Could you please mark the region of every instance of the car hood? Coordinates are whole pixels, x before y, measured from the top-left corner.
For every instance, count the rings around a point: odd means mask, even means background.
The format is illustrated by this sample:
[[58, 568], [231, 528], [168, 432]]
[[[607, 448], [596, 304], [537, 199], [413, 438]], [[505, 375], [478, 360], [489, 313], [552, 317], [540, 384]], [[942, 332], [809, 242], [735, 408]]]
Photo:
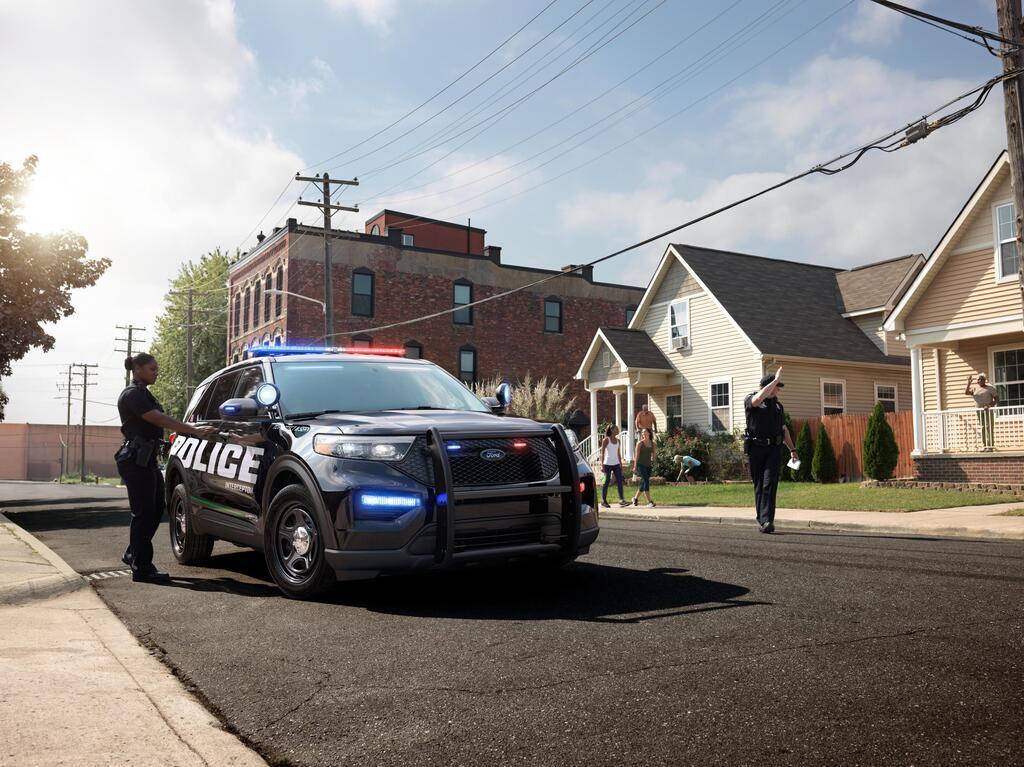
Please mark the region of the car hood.
[[529, 419], [506, 417], [488, 413], [465, 411], [422, 410], [388, 410], [384, 411], [338, 414], [328, 414], [300, 422], [323, 431], [325, 427], [338, 429], [341, 433], [354, 435], [399, 434], [425, 434], [434, 426], [443, 432], [468, 434], [493, 432], [514, 433], [550, 428], [550, 424], [542, 424]]

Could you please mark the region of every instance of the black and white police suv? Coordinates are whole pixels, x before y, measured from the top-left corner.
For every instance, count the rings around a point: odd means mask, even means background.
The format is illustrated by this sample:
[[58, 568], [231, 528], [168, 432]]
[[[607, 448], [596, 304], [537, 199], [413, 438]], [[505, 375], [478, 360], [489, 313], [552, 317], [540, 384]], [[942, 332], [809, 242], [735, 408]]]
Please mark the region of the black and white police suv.
[[423, 360], [403, 358], [404, 350], [318, 350], [267, 347], [209, 377], [197, 387], [184, 417], [190, 423], [218, 425], [221, 437], [209, 440], [173, 434], [166, 470], [171, 546], [178, 562], [195, 565], [208, 558], [216, 538], [263, 551], [272, 578], [289, 597], [308, 598], [335, 582], [412, 571], [454, 567], [490, 561], [564, 564], [587, 552], [599, 533], [594, 476], [577, 451], [574, 435], [561, 426], [502, 416], [509, 392], [507, 386], [484, 402], [440, 367]]

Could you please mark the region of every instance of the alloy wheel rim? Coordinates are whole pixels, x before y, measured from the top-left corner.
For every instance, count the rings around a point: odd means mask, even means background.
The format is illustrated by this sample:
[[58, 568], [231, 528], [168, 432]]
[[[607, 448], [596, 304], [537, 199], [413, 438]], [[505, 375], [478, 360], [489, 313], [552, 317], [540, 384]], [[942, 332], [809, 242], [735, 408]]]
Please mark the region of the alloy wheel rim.
[[303, 581], [308, 578], [316, 565], [318, 532], [315, 523], [308, 511], [297, 505], [285, 511], [281, 516], [278, 523], [275, 538], [275, 545], [278, 560], [285, 574], [292, 580]]
[[184, 549], [184, 542], [187, 531], [186, 505], [181, 499], [177, 499], [175, 507], [174, 520], [174, 540], [173, 540], [175, 551], [180, 554]]

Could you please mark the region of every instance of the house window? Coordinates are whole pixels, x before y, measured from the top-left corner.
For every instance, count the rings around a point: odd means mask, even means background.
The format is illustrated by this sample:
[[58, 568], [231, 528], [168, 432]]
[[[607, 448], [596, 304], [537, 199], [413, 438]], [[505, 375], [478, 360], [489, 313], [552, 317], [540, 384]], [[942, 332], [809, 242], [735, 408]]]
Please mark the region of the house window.
[[721, 381], [713, 381], [709, 383], [710, 421], [711, 431], [731, 431], [731, 381], [726, 379]]
[[265, 321], [270, 321], [272, 316], [271, 311], [271, 304], [272, 294], [266, 292], [267, 290], [271, 290], [273, 287], [273, 281], [271, 275], [268, 274], [265, 279], [264, 292], [265, 297], [263, 310]]
[[821, 379], [821, 397], [822, 415], [840, 415], [845, 413], [846, 402], [845, 399], [845, 381], [841, 380], [833, 380]]
[[459, 349], [458, 366], [458, 376], [461, 381], [470, 386], [476, 381], [476, 350], [472, 347], [466, 346]]
[[666, 397], [665, 409], [666, 423], [666, 432], [671, 433], [682, 428], [682, 399], [681, 395], [670, 395]]
[[353, 271], [352, 280], [352, 290], [351, 311], [352, 315], [370, 317], [374, 316], [374, 274], [366, 269], [358, 269]]
[[626, 327], [630, 325], [636, 313], [637, 307], [636, 305], [627, 306], [625, 313], [625, 321]]
[[993, 383], [997, 389], [999, 397], [999, 407], [1024, 406], [1024, 348], [998, 350], [993, 352]]
[[240, 297], [240, 293], [236, 293], [233, 302], [233, 308], [232, 335], [236, 337], [240, 334], [240, 308], [241, 302]]
[[402, 234], [402, 246], [414, 246], [415, 241], [413, 235], [407, 234]]
[[671, 349], [677, 349], [689, 348], [690, 344], [689, 302], [687, 298], [671, 303], [669, 307], [670, 333]]
[[260, 280], [257, 280], [254, 285], [253, 318], [253, 324], [254, 328], [261, 324], [261, 292], [262, 284]]
[[556, 298], [549, 298], [544, 300], [544, 328], [545, 332], [554, 333], [562, 333], [562, 301]]
[[380, 234], [380, 230], [379, 225], [375, 224], [374, 224], [371, 229], [370, 234], [374, 236], [379, 236]]
[[[275, 314], [277, 317], [281, 316], [283, 308], [283, 295], [278, 293], [275, 297]], [[278, 290], [283, 290], [283, 264], [277, 268], [276, 286]]]
[[998, 240], [996, 256], [997, 266], [997, 276], [999, 280], [1016, 277], [1018, 270], [1018, 256], [1016, 238], [1015, 211], [1013, 202], [997, 206], [996, 211], [996, 221]]
[[875, 402], [881, 402], [884, 412], [896, 412], [897, 399], [896, 386], [892, 384], [883, 384], [875, 383]]
[[281, 335], [277, 335], [274, 340], [274, 346], [280, 347], [282, 344], [282, 337]]
[[367, 335], [358, 335], [352, 337], [351, 346], [354, 348], [368, 348], [372, 347], [372, 337]]
[[406, 358], [415, 359], [421, 359], [423, 355], [422, 353], [423, 347], [420, 343], [414, 340], [410, 340], [405, 342], [404, 346]]
[[[453, 307], [465, 306], [472, 303], [473, 299], [472, 295], [473, 287], [471, 283], [465, 280], [461, 279], [453, 283]], [[452, 320], [454, 324], [469, 325], [473, 324], [472, 308], [459, 309], [452, 314]]]

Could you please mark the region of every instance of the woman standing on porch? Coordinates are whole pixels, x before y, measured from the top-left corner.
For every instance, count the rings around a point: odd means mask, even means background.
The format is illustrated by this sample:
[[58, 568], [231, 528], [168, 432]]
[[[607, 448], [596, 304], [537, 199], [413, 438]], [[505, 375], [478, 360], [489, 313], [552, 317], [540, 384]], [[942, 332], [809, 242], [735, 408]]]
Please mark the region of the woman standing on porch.
[[624, 499], [620, 444], [618, 439], [619, 429], [616, 425], [609, 425], [605, 431], [605, 435], [600, 444], [601, 458], [604, 475], [604, 481], [602, 493], [602, 506], [609, 508], [607, 495], [611, 477], [614, 473], [616, 480], [620, 507], [629, 505]]

